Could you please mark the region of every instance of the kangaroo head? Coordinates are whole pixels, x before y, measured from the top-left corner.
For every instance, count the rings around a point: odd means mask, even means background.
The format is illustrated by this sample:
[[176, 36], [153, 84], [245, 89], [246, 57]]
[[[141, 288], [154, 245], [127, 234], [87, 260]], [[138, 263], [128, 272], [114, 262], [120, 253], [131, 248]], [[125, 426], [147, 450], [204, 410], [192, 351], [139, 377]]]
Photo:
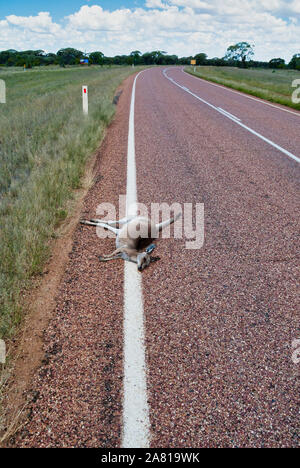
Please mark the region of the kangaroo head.
[[137, 255], [137, 266], [139, 271], [141, 271], [146, 268], [150, 264], [151, 260], [150, 255], [146, 252], [142, 252]]

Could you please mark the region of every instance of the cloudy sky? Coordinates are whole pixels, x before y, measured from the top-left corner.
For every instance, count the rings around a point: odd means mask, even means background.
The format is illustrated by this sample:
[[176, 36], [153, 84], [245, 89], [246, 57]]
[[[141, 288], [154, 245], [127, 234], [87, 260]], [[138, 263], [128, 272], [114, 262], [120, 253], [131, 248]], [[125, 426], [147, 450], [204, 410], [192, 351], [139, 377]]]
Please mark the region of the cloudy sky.
[[74, 47], [87, 52], [99, 50], [106, 55], [127, 54], [137, 49], [143, 52], [154, 50], [163, 50], [169, 53], [184, 56], [194, 55], [200, 52], [206, 52], [209, 57], [224, 56], [227, 46], [240, 41], [247, 41], [255, 45], [255, 60], [268, 60], [274, 57], [281, 57], [289, 61], [293, 54], [300, 53], [300, 0], [118, 0], [50, 0], [11, 0], [7, 2], [0, 1], [0, 50], [12, 48], [17, 50], [36, 49], [54, 52], [63, 47]]

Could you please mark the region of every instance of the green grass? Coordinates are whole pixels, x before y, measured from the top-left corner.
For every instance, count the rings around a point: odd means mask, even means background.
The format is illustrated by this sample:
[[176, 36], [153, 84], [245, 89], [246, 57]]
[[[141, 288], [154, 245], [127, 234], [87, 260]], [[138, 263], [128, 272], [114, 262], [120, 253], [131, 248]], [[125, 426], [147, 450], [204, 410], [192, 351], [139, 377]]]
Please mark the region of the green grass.
[[[108, 69], [97, 67], [84, 68], [74, 67], [65, 69], [54, 68], [36, 69], [24, 72], [19, 69], [0, 69], [0, 79], [5, 79], [7, 91], [7, 104], [0, 104], [0, 338], [12, 336], [22, 316], [22, 291], [29, 286], [32, 276], [41, 273], [43, 265], [49, 254], [49, 240], [54, 233], [56, 227], [67, 215], [66, 209], [67, 203], [75, 189], [79, 188], [87, 160], [97, 147], [103, 135], [105, 127], [111, 122], [115, 109], [112, 101], [115, 91], [119, 84], [134, 71], [129, 67], [113, 67]], [[89, 116], [84, 118], [82, 112], [81, 87], [84, 83], [89, 86]]]
[[191, 74], [212, 82], [218, 83], [245, 93], [253, 95], [267, 100], [273, 102], [281, 104], [300, 110], [300, 104], [296, 104], [292, 102], [292, 94], [295, 89], [291, 86], [294, 79], [300, 79], [300, 71], [294, 70], [281, 70], [261, 69], [254, 68], [250, 69], [243, 69], [231, 67], [223, 67], [201, 66], [196, 68], [196, 72], [194, 74], [194, 67], [186, 67], [186, 71]]

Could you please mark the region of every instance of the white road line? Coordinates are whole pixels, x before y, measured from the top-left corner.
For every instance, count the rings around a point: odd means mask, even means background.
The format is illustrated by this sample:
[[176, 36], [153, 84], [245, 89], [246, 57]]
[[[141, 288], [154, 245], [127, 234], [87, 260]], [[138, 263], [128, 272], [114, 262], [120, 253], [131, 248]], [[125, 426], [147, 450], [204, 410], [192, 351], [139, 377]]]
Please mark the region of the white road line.
[[[144, 316], [141, 275], [137, 270], [136, 264], [125, 261], [124, 274], [124, 384], [123, 407], [123, 423], [122, 448], [148, 448], [150, 444], [150, 432], [149, 411], [147, 399], [146, 365], [145, 350]], [[127, 214], [137, 214], [137, 197], [135, 151], [135, 130], [134, 119], [135, 99], [136, 81], [141, 72], [136, 77], [134, 81], [132, 92], [129, 122], [128, 148], [127, 171], [127, 195], [126, 204]]]
[[[186, 92], [190, 94], [197, 99], [215, 110], [227, 118], [231, 120], [245, 129], [256, 136], [272, 146], [281, 152], [293, 159], [300, 164], [300, 158], [291, 153], [275, 143], [239, 121], [227, 114], [226, 114], [217, 107], [206, 101], [190, 91], [186, 88], [182, 86], [173, 79], [172, 83], [182, 89]], [[164, 70], [163, 73], [166, 78], [170, 80], [169, 76], [166, 74], [166, 70]]]
[[213, 86], [215, 86], [227, 91], [237, 94], [248, 99], [250, 99], [262, 104], [267, 105], [276, 109], [286, 112], [290, 113], [299, 117], [300, 117], [300, 112], [295, 112], [291, 110], [283, 108], [271, 103], [264, 101], [266, 100], [256, 98], [248, 95], [245, 93], [240, 92], [236, 90], [234, 90], [230, 88], [225, 85], [220, 85], [191, 74], [182, 69], [181, 71], [195, 78]]
[[239, 121], [240, 121], [242, 120], [232, 114], [225, 110], [220, 107], [217, 108], [219, 109], [226, 114]]

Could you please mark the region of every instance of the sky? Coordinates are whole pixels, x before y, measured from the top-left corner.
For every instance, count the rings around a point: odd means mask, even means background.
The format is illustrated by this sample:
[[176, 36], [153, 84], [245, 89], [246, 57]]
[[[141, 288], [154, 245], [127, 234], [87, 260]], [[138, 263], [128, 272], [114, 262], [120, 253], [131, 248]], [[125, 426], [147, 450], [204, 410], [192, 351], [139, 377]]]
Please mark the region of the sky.
[[54, 52], [64, 47], [74, 47], [86, 52], [101, 51], [106, 55], [128, 54], [135, 49], [143, 52], [161, 50], [180, 56], [191, 56], [204, 51], [210, 57], [221, 57], [225, 55], [227, 47], [240, 41], [246, 41], [255, 46], [255, 60], [268, 60], [278, 56], [289, 62], [293, 54], [300, 53], [300, 0], [97, 0], [50, 0], [12, 0], [8, 2], [0, 0], [0, 50], [13, 49], [19, 50], [42, 49], [46, 52]]

